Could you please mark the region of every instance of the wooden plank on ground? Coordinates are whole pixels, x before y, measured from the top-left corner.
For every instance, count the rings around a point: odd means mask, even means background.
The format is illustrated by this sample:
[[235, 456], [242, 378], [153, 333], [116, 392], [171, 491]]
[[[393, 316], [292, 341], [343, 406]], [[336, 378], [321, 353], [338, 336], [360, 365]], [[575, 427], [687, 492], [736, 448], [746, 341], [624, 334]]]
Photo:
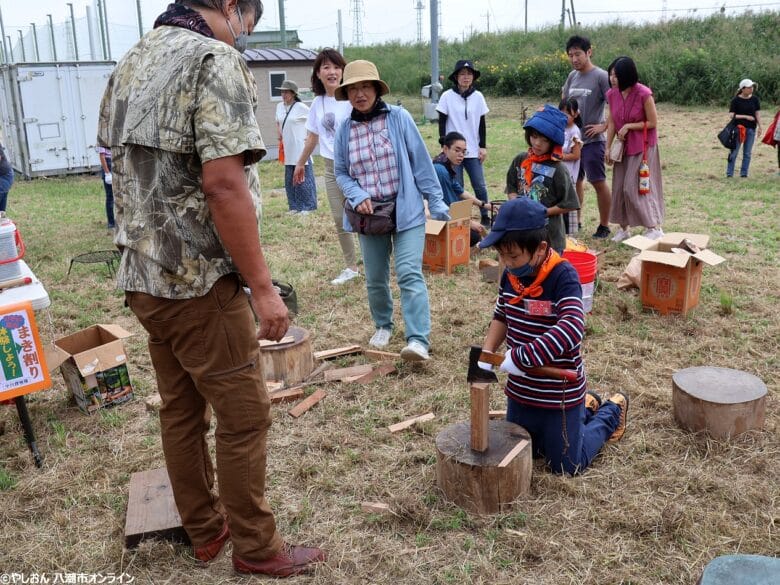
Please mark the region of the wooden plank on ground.
[[363, 512], [383, 515], [391, 513], [390, 505], [382, 502], [361, 502], [361, 509]]
[[507, 410], [490, 410], [489, 413], [489, 417], [491, 420], [498, 419], [505, 419]]
[[301, 416], [320, 401], [327, 395], [323, 389], [319, 389], [287, 412], [291, 417], [297, 418]]
[[369, 372], [360, 376], [352, 377], [343, 381], [355, 382], [363, 384], [369, 383], [373, 381], [377, 378], [386, 376], [397, 371], [396, 367], [392, 364], [384, 363], [375, 367]]
[[165, 467], [142, 472], [132, 473], [130, 481], [125, 530], [125, 547], [134, 549], [143, 538], [165, 538], [187, 542], [187, 537], [182, 526], [180, 517], [175, 504], [168, 474]]
[[264, 339], [258, 341], [260, 347], [263, 348], [272, 347], [286, 344], [291, 343], [295, 341], [295, 336], [284, 336], [281, 340], [277, 341], [268, 340]]
[[315, 352], [313, 355], [316, 360], [326, 360], [345, 355], [348, 355], [362, 352], [361, 346], [357, 345], [352, 345], [343, 347]]
[[303, 388], [291, 388], [287, 389], [281, 389], [268, 394], [272, 404], [275, 404], [285, 402], [290, 402], [298, 400], [303, 397], [304, 393]]
[[407, 429], [415, 424], [424, 422], [429, 421], [435, 418], [435, 415], [432, 413], [426, 413], [389, 426], [388, 428], [391, 433], [399, 432], [399, 431]]
[[498, 465], [499, 468], [503, 468], [510, 464], [513, 459], [528, 445], [529, 441], [523, 438], [503, 459]]
[[377, 350], [365, 349], [363, 351], [363, 355], [368, 358], [376, 361], [395, 360], [399, 360], [401, 355], [397, 353], [387, 352]]
[[362, 376], [369, 373], [373, 370], [373, 366], [369, 364], [364, 364], [360, 365], [344, 368], [333, 369], [324, 372], [324, 379], [327, 381], [342, 381], [347, 378]]

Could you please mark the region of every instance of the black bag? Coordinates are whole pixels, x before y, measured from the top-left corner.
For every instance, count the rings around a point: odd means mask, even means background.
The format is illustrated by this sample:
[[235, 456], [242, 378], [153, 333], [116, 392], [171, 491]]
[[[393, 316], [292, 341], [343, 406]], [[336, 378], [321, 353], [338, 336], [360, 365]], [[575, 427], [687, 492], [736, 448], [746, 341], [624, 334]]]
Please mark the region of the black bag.
[[727, 124], [717, 135], [718, 139], [725, 148], [732, 150], [737, 146], [739, 138], [739, 131], [736, 124], [732, 121]]
[[373, 214], [363, 214], [355, 211], [347, 200], [345, 200], [344, 206], [347, 219], [350, 225], [355, 232], [363, 235], [383, 235], [391, 233], [395, 230], [396, 225], [395, 218], [395, 201], [380, 202], [372, 201]]

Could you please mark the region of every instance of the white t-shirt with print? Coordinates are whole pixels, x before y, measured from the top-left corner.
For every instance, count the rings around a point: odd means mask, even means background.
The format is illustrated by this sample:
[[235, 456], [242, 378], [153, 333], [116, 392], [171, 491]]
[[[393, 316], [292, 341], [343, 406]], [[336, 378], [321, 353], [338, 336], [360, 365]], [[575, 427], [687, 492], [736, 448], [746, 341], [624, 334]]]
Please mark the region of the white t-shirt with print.
[[[568, 154], [572, 152], [574, 144], [574, 138], [582, 141], [580, 128], [575, 124], [570, 125], [565, 128], [565, 138], [562, 150], [564, 154]], [[577, 160], [567, 160], [563, 162], [569, 172], [573, 183], [577, 182], [581, 162], [578, 158]]]
[[347, 101], [337, 101], [334, 97], [324, 96], [316, 96], [312, 103], [305, 129], [319, 136], [319, 152], [322, 157], [330, 160], [334, 160], [334, 143], [336, 131], [343, 121], [350, 117], [352, 110], [351, 104]]

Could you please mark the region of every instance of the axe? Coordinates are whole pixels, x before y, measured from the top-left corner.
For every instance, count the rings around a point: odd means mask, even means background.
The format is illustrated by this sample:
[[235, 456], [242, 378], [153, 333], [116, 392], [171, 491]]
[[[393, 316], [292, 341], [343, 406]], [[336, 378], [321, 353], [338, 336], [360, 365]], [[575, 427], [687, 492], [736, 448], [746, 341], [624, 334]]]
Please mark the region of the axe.
[[[471, 383], [478, 382], [497, 382], [498, 380], [496, 375], [493, 371], [489, 371], [479, 367], [478, 362], [481, 361], [489, 363], [496, 366], [500, 366], [505, 359], [505, 355], [485, 351], [479, 346], [471, 346], [469, 356], [469, 360], [467, 378], [467, 382]], [[526, 370], [530, 374], [549, 377], [569, 381], [576, 381], [577, 377], [577, 372], [573, 370], [568, 370], [551, 366], [541, 366]]]

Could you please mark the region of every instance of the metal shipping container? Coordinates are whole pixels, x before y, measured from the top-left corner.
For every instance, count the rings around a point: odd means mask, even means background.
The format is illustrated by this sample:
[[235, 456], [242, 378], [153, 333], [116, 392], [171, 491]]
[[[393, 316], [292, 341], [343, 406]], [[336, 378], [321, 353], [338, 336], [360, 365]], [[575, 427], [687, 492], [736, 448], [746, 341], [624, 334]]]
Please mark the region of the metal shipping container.
[[20, 63], [0, 66], [0, 113], [2, 117], [2, 132], [9, 158], [15, 170], [26, 177], [50, 176], [97, 171], [100, 165], [98, 156], [95, 150], [99, 107], [108, 79], [114, 67], [114, 62], [101, 61], [97, 62]]

